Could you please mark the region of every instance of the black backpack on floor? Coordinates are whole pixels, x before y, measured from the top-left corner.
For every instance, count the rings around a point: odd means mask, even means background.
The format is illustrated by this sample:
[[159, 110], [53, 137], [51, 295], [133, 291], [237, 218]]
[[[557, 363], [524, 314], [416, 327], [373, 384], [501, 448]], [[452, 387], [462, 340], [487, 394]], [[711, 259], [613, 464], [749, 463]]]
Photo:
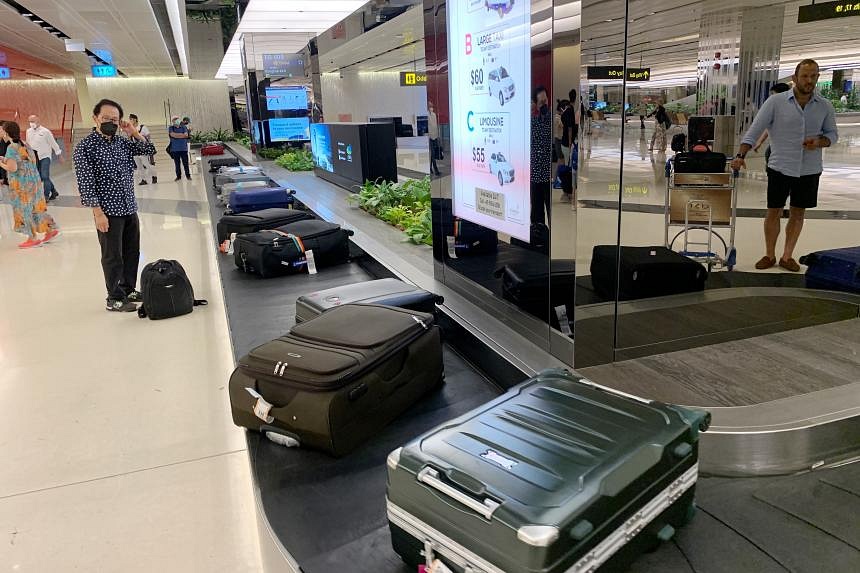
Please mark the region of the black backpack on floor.
[[207, 300], [198, 300], [194, 298], [193, 288], [184, 269], [178, 261], [161, 259], [145, 266], [141, 275], [141, 291], [143, 298], [143, 303], [138, 310], [138, 317], [156, 320], [179, 316], [191, 313], [194, 307], [208, 304]]

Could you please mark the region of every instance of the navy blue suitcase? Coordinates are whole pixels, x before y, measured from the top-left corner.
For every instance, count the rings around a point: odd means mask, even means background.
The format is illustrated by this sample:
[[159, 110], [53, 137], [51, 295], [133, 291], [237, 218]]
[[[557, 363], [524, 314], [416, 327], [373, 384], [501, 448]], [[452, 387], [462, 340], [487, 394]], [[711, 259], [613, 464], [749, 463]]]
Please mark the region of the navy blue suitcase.
[[806, 275], [806, 283], [807, 287], [860, 293], [860, 247], [849, 247], [815, 252], [800, 258], [800, 263], [807, 265]]
[[294, 202], [294, 191], [283, 187], [268, 187], [266, 188], [254, 188], [234, 191], [230, 193], [229, 202], [229, 207], [233, 214], [237, 214], [273, 208], [290, 208]]

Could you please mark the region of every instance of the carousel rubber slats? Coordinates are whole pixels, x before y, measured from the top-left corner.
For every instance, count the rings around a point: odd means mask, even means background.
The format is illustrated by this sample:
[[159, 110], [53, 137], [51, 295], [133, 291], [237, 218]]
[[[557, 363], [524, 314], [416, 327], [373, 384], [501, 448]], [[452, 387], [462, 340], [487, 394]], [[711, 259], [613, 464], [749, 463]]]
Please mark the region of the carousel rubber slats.
[[323, 450], [337, 456], [350, 452], [388, 424], [430, 390], [438, 386], [443, 378], [442, 350], [439, 330], [432, 315], [385, 306], [348, 304], [337, 308], [296, 326], [286, 335], [256, 348], [242, 358], [229, 383], [233, 420], [237, 425], [294, 439], [300, 446]]
[[592, 571], [605, 562], [628, 563], [643, 551], [668, 538], [692, 516], [694, 489], [697, 477], [699, 432], [706, 429], [711, 417], [707, 412], [636, 399], [597, 387], [564, 370], [547, 370], [490, 402], [423, 435], [391, 453], [388, 459], [387, 509], [394, 549], [412, 568], [425, 562], [427, 552], [455, 571], [543, 573]]
[[394, 278], [387, 278], [342, 286], [324, 290], [301, 296], [296, 300], [296, 322], [309, 320], [332, 308], [351, 303], [361, 303], [391, 306], [428, 313], [435, 313], [435, 304], [443, 302], [442, 297]]

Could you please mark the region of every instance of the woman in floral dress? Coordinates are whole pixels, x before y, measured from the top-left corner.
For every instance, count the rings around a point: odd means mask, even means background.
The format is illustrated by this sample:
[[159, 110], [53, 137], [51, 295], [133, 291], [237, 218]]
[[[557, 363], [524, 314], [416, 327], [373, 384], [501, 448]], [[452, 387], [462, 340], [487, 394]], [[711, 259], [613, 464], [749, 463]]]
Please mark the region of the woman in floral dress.
[[[15, 231], [27, 235], [28, 239], [18, 245], [21, 249], [36, 247], [52, 240], [59, 234], [56, 224], [48, 213], [41, 180], [32, 151], [20, 142], [20, 126], [14, 121], [4, 121], [0, 126], [0, 138], [9, 143], [5, 157], [0, 162], [0, 167], [8, 173], [9, 194], [13, 210]], [[43, 239], [38, 237], [39, 233], [44, 233]]]

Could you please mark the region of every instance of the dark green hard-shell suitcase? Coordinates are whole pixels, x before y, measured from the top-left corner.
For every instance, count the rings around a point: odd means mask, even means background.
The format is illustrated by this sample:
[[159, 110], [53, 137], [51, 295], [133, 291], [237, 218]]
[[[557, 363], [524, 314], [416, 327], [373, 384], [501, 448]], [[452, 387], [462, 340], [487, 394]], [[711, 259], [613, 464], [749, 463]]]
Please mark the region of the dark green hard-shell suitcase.
[[287, 445], [310, 447], [341, 456], [356, 448], [441, 382], [443, 377], [442, 351], [439, 328], [430, 314], [379, 305], [346, 304], [293, 327], [289, 333], [254, 349], [241, 359], [229, 382], [229, 390], [233, 420], [236, 425], [263, 432], [274, 441]]
[[547, 370], [493, 401], [431, 431], [391, 453], [388, 459], [387, 511], [394, 549], [409, 565], [416, 566], [438, 559], [452, 571], [478, 573], [574, 573], [613, 570], [630, 562], [637, 554], [668, 538], [692, 517], [694, 488], [698, 476], [698, 432], [706, 430], [711, 416], [707, 412], [647, 401], [602, 388], [564, 370]]

